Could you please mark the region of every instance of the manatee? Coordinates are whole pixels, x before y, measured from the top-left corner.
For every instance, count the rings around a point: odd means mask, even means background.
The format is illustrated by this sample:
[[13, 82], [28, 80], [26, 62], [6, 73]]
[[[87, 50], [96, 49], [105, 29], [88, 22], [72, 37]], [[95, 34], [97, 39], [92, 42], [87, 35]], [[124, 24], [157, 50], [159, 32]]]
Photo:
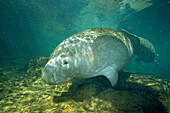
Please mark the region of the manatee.
[[130, 33], [127, 31], [123, 29], [120, 31], [125, 34], [131, 41], [133, 46], [134, 51], [134, 55], [135, 53], [138, 57], [139, 58], [135, 59], [136, 62], [143, 61], [146, 63], [153, 62], [157, 65], [160, 64], [154, 59], [156, 58], [156, 54], [155, 49], [151, 42], [150, 42], [146, 39], [143, 38]]
[[[60, 44], [59, 44], [51, 55], [49, 59], [42, 72], [42, 80], [49, 84], [59, 84], [64, 83], [73, 79], [74, 78], [88, 78], [97, 76], [102, 75], [106, 77], [110, 82], [113, 87], [117, 82], [118, 80], [118, 72], [123, 69], [128, 65], [132, 58], [135, 51], [135, 54], [139, 55], [140, 59], [146, 62], [150, 62], [154, 59], [154, 55], [149, 57], [152, 57], [150, 58], [145, 58], [145, 57], [141, 52], [146, 49], [144, 45], [144, 48], [142, 43], [146, 44], [146, 42], [141, 42], [145, 39], [139, 38], [135, 38], [131, 34], [127, 32], [122, 30], [120, 31], [114, 29], [108, 28], [91, 28], [93, 29], [88, 29], [80, 32], [66, 39]], [[154, 50], [149, 51], [149, 50], [154, 48], [150, 47], [148, 51], [146, 50], [146, 54], [152, 55], [151, 52], [155, 53], [154, 52]], [[143, 48], [143, 50], [138, 49]], [[140, 47], [138, 48], [138, 44]]]
[[59, 45], [57, 47], [52, 54], [51, 53], [50, 59], [45, 66], [42, 72], [42, 78], [46, 83], [51, 84], [57, 84], [64, 83], [74, 78], [85, 78], [94, 77], [100, 75], [107, 77], [113, 87], [117, 83], [118, 77], [118, 71], [119, 71], [126, 67], [129, 63], [133, 55], [133, 47], [131, 42], [129, 38], [121, 32], [113, 29], [107, 28], [94, 28], [92, 29], [88, 29], [78, 33], [66, 39]]

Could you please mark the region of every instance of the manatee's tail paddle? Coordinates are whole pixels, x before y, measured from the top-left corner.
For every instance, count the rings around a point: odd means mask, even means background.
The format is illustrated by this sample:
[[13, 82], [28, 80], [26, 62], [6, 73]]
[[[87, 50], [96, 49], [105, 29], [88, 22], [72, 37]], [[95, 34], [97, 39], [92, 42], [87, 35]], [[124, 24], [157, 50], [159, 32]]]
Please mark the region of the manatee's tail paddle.
[[134, 61], [140, 62], [138, 61], [143, 61], [147, 63], [152, 62], [154, 62], [157, 66], [159, 63], [155, 60], [156, 54], [155, 49], [151, 42], [146, 39], [143, 38], [128, 32], [129, 31], [127, 31], [123, 29], [122, 28], [121, 32], [128, 37], [131, 41], [133, 45], [134, 51], [134, 52], [139, 58], [136, 60]]

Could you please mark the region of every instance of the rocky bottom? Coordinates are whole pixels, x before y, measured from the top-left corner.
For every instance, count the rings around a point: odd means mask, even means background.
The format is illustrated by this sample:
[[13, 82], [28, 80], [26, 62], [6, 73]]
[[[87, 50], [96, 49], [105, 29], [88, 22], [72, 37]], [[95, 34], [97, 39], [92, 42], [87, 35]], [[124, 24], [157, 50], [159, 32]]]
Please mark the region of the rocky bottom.
[[87, 79], [75, 79], [70, 82], [64, 84], [58, 85], [49, 85], [45, 83], [41, 80], [41, 70], [49, 58], [41, 57], [40, 58], [31, 60], [27, 63], [28, 67], [26, 71], [21, 67], [13, 67], [8, 70], [4, 68], [0, 68], [0, 112], [5, 113], [15, 112], [18, 113], [30, 113], [28, 112], [37, 113], [79, 113], [83, 112], [94, 113], [92, 112], [101, 113], [170, 113], [170, 104], [169, 106], [170, 98], [170, 82], [166, 80], [151, 76], [137, 73], [123, 72], [119, 72], [119, 79], [118, 83], [115, 87], [111, 87], [111, 85], [107, 79], [103, 76], [96, 77]]

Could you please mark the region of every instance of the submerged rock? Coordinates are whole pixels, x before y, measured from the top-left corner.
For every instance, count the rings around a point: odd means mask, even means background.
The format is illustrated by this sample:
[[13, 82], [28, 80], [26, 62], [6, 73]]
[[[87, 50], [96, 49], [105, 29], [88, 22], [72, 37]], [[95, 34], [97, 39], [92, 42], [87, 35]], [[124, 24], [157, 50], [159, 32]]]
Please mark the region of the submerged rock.
[[[121, 77], [121, 81], [120, 79], [118, 83], [114, 88], [111, 88], [111, 86], [108, 80], [103, 76], [93, 78], [89, 79], [83, 80], [78, 84], [73, 82], [72, 86], [70, 87], [69, 92], [61, 94], [63, 95], [61, 96], [57, 96], [54, 98], [54, 102], [59, 103], [66, 102], [71, 100], [77, 102], [82, 102], [85, 107], [87, 103], [90, 106], [91, 102], [97, 106], [93, 109], [89, 110], [89, 111], [98, 112], [104, 112], [105, 110], [111, 112], [143, 112], [166, 113], [168, 110], [169, 104], [168, 106], [169, 88], [170, 83], [161, 79], [146, 75], [135, 74], [127, 72], [122, 72], [120, 73]], [[110, 107], [108, 106], [107, 105], [110, 105]]]
[[85, 79], [75, 79], [71, 82], [59, 85], [49, 85], [43, 82], [41, 78], [41, 70], [45, 63], [47, 62], [48, 58], [42, 57], [41, 58], [32, 60], [29, 62], [30, 66], [25, 75], [15, 77], [10, 80], [6, 81], [0, 83], [0, 85], [3, 89], [0, 93], [0, 106], [1, 104], [0, 112], [43, 112], [41, 113], [50, 112], [61, 112], [65, 113], [67, 112], [71, 113], [80, 112], [92, 112], [125, 113], [129, 112], [140, 113], [150, 112], [159, 113], [166, 113], [170, 112], [169, 100], [170, 94], [169, 90], [170, 88], [170, 82], [166, 80], [149, 75], [140, 74], [140, 73], [123, 72], [123, 71], [119, 73], [120, 76], [118, 82], [115, 87], [111, 87], [111, 85], [107, 78], [101, 76]]

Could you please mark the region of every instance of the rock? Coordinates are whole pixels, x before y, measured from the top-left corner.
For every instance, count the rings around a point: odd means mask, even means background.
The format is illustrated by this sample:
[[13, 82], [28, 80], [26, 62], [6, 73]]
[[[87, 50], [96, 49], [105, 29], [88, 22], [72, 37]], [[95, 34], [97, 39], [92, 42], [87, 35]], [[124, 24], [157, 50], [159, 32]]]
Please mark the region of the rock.
[[[161, 113], [166, 113], [170, 112], [170, 108], [169, 101], [170, 94], [169, 90], [170, 86], [170, 81], [166, 80], [149, 75], [142, 74], [138, 73], [126, 72], [123, 71], [119, 73], [119, 79], [117, 85], [113, 88], [108, 80], [108, 79], [103, 76], [101, 76], [85, 79], [75, 79], [71, 82], [59, 85], [49, 85], [43, 82], [41, 78], [41, 71], [40, 71], [45, 64], [48, 58], [42, 57], [39, 59], [30, 60], [31, 64], [25, 75], [15, 77], [7, 81], [1, 82], [0, 85], [3, 89], [0, 96], [0, 106], [1, 104], [0, 112], [61, 112], [65, 113], [82, 112], [94, 112], [123, 113], [127, 112], [142, 113], [148, 112]], [[27, 86], [28, 83], [25, 81], [30, 81]]]

